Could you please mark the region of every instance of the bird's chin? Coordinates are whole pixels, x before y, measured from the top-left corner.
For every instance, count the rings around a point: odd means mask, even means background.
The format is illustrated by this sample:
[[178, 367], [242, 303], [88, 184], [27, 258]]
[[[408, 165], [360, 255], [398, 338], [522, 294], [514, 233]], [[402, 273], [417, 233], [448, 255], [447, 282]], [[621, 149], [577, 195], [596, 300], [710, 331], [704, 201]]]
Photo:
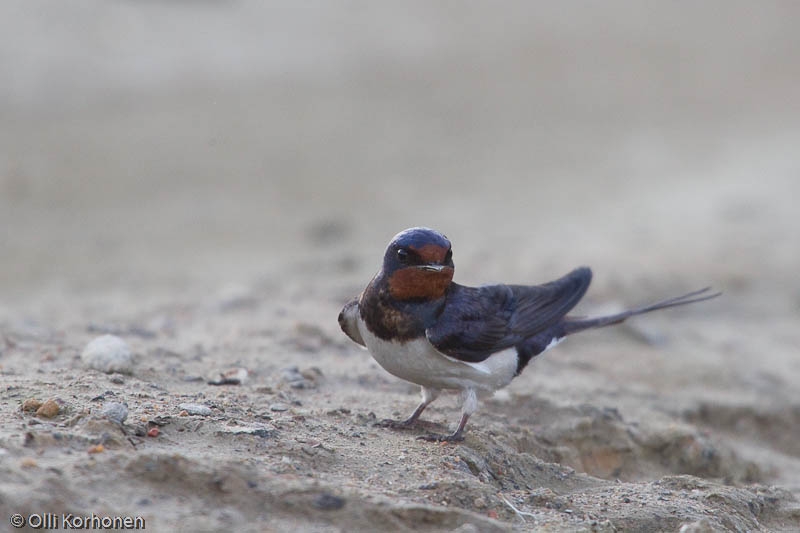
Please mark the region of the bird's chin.
[[428, 264], [402, 268], [392, 273], [387, 281], [392, 297], [398, 300], [418, 299], [435, 300], [442, 297], [445, 293], [453, 277], [454, 270], [451, 266]]

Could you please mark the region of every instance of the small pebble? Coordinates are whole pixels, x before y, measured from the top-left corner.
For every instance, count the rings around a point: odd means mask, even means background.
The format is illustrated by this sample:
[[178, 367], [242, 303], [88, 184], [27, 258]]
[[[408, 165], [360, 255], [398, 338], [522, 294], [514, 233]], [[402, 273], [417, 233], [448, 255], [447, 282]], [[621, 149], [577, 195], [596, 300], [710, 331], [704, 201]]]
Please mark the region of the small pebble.
[[151, 427], [147, 432], [147, 436], [153, 438], [157, 437], [160, 433], [160, 431], [158, 427]]
[[308, 367], [310, 368], [303, 369], [300, 373], [304, 378], [310, 381], [317, 381], [322, 378], [323, 374], [321, 369], [317, 367]]
[[43, 418], [52, 418], [58, 415], [60, 411], [60, 407], [58, 403], [53, 399], [49, 399], [40, 406], [36, 411], [36, 416]]
[[89, 342], [83, 351], [81, 357], [82, 361], [89, 367], [109, 374], [113, 373], [128, 374], [132, 373], [133, 365], [133, 355], [127, 343], [119, 337], [109, 334], [100, 336]]
[[114, 422], [121, 424], [128, 418], [128, 409], [126, 405], [118, 402], [110, 402], [105, 404], [101, 412], [103, 416]]
[[295, 366], [283, 369], [282, 370], [282, 380], [287, 383], [291, 386], [297, 388], [302, 388], [305, 378], [300, 372], [298, 367]]
[[213, 385], [240, 385], [245, 383], [249, 377], [249, 371], [245, 368], [236, 367], [222, 372], [219, 375], [217, 379], [208, 380], [208, 384]]
[[97, 444], [97, 445], [92, 446], [87, 450], [89, 454], [94, 454], [101, 453], [105, 451], [105, 447], [101, 444]]
[[275, 403], [270, 405], [270, 410], [276, 412], [283, 412], [289, 410], [289, 406], [283, 403]]
[[236, 426], [231, 428], [227, 428], [217, 432], [217, 435], [250, 435], [262, 438], [268, 438], [273, 437], [276, 433], [274, 427], [263, 426], [259, 427], [254, 426], [250, 427]]
[[26, 457], [21, 460], [20, 465], [25, 468], [33, 468], [38, 466], [38, 464], [36, 460], [32, 458], [28, 457]]
[[316, 508], [322, 510], [337, 510], [343, 508], [345, 504], [345, 500], [343, 498], [327, 493], [322, 493], [314, 500], [313, 505]]
[[300, 371], [298, 367], [295, 366], [283, 369], [281, 377], [283, 382], [287, 383], [290, 387], [300, 389], [312, 388], [316, 387], [316, 383], [322, 375], [322, 373], [318, 368], [313, 367]]
[[29, 398], [24, 401], [22, 405], [22, 412], [35, 412], [42, 406], [42, 402], [40, 400], [33, 398]]
[[212, 410], [208, 407], [204, 405], [200, 404], [192, 403], [181, 403], [178, 407], [189, 415], [205, 416], [209, 416], [212, 414]]

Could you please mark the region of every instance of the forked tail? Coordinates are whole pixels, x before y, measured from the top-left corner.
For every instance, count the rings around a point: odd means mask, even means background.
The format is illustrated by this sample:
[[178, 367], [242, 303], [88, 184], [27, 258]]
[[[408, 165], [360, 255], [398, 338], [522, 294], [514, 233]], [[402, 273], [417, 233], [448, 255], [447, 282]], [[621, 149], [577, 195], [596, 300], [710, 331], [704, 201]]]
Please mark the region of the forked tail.
[[721, 292], [707, 294], [711, 290], [710, 286], [681, 296], [664, 300], [648, 305], [611, 315], [593, 318], [574, 318], [566, 317], [560, 325], [565, 336], [574, 333], [587, 329], [602, 327], [623, 322], [630, 317], [662, 309], [684, 305], [709, 300], [721, 295]]

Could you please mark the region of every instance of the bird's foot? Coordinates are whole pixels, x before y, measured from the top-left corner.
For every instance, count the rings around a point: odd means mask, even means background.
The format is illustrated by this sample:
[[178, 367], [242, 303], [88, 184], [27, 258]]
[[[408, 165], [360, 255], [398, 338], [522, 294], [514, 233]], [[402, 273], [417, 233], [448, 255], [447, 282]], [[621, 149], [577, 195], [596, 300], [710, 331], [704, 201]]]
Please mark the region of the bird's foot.
[[376, 426], [381, 427], [393, 429], [401, 429], [399, 430], [411, 429], [415, 425], [416, 421], [411, 419], [403, 420], [383, 419], [375, 424]]
[[419, 440], [423, 440], [429, 442], [454, 443], [457, 442], [461, 442], [465, 440], [464, 436], [461, 432], [457, 432], [451, 435], [447, 435], [431, 434], [421, 435], [416, 438]]

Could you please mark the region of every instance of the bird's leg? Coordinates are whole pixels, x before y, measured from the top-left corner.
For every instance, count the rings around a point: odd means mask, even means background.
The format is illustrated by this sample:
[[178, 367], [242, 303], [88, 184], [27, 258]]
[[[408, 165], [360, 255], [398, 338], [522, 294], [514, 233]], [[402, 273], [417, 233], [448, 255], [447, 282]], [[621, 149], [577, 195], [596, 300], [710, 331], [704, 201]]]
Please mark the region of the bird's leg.
[[381, 420], [378, 424], [383, 427], [388, 427], [394, 429], [407, 429], [413, 427], [413, 426], [419, 418], [421, 414], [429, 404], [433, 402], [439, 395], [441, 391], [437, 389], [422, 387], [421, 392], [422, 400], [410, 417], [408, 419], [401, 421], [390, 419]]
[[464, 429], [470, 416], [477, 410], [478, 405], [477, 396], [473, 389], [464, 389], [462, 392], [462, 417], [456, 430], [453, 434], [449, 435], [428, 434], [417, 437], [418, 439], [433, 442], [459, 442], [464, 440]]
[[427, 405], [424, 401], [417, 406], [417, 407], [410, 417], [405, 420], [383, 419], [377, 424], [382, 427], [386, 427], [394, 429], [409, 429], [414, 425]]

